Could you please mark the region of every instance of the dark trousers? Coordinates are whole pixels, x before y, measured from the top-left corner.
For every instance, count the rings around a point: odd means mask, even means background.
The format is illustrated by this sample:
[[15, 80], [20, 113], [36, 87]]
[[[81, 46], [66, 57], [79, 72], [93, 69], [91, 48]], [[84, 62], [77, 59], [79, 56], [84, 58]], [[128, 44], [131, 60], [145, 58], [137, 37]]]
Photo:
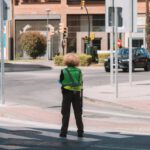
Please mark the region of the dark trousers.
[[82, 112], [82, 107], [81, 92], [76, 92], [63, 89], [62, 90], [62, 94], [63, 96], [62, 107], [61, 111], [62, 115], [62, 123], [61, 132], [65, 134], [67, 134], [69, 122], [70, 115], [71, 103], [72, 103], [73, 108], [76, 121], [77, 128], [78, 128], [77, 132], [79, 133], [83, 133], [83, 129]]

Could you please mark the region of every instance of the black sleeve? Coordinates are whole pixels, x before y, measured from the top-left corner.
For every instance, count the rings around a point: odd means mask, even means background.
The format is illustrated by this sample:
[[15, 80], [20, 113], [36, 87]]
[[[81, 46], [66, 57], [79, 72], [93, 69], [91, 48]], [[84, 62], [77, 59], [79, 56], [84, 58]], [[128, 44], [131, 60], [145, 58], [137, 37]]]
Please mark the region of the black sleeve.
[[63, 70], [61, 70], [59, 81], [61, 84], [64, 79], [64, 77]]

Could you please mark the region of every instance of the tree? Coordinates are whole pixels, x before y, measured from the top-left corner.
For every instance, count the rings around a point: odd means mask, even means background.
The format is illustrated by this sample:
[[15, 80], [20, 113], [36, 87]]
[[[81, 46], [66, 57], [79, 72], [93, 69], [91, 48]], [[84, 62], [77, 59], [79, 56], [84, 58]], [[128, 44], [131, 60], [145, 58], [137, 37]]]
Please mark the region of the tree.
[[26, 51], [27, 55], [28, 55], [34, 59], [35, 59], [40, 56], [43, 56], [46, 52], [46, 37], [39, 32], [35, 31], [31, 31], [29, 32], [29, 31], [22, 34], [19, 42], [21, 47], [21, 50]]
[[150, 19], [149, 6], [149, 0], [146, 0], [146, 38], [147, 48], [150, 52]]

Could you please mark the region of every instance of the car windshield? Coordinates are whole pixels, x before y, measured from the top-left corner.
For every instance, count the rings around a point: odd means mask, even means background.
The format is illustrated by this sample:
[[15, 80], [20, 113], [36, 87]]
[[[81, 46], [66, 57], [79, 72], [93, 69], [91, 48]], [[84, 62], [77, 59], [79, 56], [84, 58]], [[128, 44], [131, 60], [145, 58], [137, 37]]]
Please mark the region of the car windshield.
[[119, 49], [118, 51], [118, 55], [128, 56], [129, 52], [129, 50], [127, 49]]

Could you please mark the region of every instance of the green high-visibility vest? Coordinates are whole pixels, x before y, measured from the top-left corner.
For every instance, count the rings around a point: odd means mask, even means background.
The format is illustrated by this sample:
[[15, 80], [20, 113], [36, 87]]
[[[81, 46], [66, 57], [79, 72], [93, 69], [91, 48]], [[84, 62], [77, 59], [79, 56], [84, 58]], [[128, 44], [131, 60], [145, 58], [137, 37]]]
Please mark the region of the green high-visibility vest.
[[81, 91], [82, 87], [82, 81], [83, 83], [82, 78], [82, 73], [80, 69], [75, 67], [70, 67], [63, 69], [64, 79], [62, 82], [62, 84], [63, 88], [68, 90], [75, 91]]

